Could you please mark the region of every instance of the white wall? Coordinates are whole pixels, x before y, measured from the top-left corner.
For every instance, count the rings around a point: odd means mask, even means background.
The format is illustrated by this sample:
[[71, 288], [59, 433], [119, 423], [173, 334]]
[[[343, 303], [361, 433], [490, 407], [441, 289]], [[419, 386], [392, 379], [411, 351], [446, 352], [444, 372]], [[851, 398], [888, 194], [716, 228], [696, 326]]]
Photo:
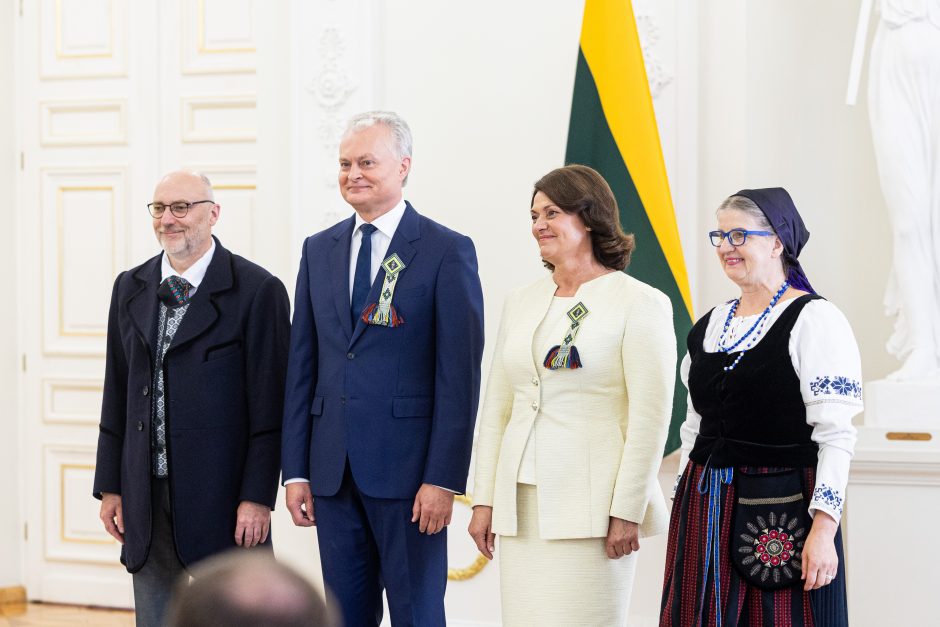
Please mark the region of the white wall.
[[[19, 378], [19, 354], [17, 348], [18, 322], [16, 297], [9, 297], [17, 293], [16, 250], [14, 235], [17, 231], [16, 175], [18, 158], [13, 90], [6, 90], [0, 98], [0, 188], [3, 192], [3, 200], [0, 204], [0, 218], [6, 234], [4, 245], [0, 246], [0, 268], [3, 268], [3, 288], [7, 297], [5, 306], [0, 307], [0, 418], [2, 429], [0, 436], [0, 502], [4, 504], [0, 516], [0, 588], [22, 585], [21, 561], [22, 533], [20, 506], [19, 436], [16, 385]], [[14, 85], [15, 61], [14, 23], [17, 18], [15, 2], [8, 2], [0, 6], [0, 85]]]
[[[883, 349], [891, 327], [881, 305], [890, 255], [889, 227], [877, 176], [864, 97], [856, 108], [843, 104], [859, 3], [799, 0], [783, 3], [732, 2], [705, 3], [701, 9], [700, 52], [700, 232], [712, 229], [714, 208], [727, 196], [744, 187], [784, 186], [789, 190], [812, 235], [800, 260], [816, 290], [842, 309], [853, 326], [861, 348], [865, 380], [881, 378], [896, 365]], [[693, 277], [698, 312], [737, 294], [732, 284], [723, 277], [710, 247], [703, 247], [695, 261], [698, 268]]]

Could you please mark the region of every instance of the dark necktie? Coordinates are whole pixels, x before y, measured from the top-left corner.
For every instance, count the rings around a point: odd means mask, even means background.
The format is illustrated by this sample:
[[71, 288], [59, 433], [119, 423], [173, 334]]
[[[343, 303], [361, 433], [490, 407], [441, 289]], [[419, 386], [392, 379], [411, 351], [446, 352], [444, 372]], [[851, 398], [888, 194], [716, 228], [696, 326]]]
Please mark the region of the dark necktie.
[[365, 308], [368, 295], [371, 288], [371, 267], [372, 247], [371, 236], [378, 229], [371, 224], [365, 223], [359, 227], [362, 235], [361, 245], [358, 253], [355, 270], [351, 302], [351, 317], [353, 326], [355, 326], [357, 319]]
[[164, 280], [159, 286], [157, 294], [159, 299], [169, 308], [175, 308], [183, 305], [189, 302], [190, 298], [190, 292], [193, 286], [185, 279], [181, 277], [173, 275]]

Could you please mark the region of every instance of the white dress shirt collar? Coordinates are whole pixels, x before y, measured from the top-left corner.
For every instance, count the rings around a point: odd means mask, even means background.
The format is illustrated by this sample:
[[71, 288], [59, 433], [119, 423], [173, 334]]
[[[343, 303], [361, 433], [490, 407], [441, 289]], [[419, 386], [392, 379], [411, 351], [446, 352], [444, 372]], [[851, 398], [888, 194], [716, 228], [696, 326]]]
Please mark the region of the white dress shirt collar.
[[188, 281], [193, 287], [189, 294], [192, 295], [203, 280], [213, 257], [216, 247], [215, 240], [213, 237], [210, 247], [205, 254], [195, 262], [185, 271], [181, 274], [174, 270], [165, 252], [162, 254], [161, 267], [162, 274], [161, 278], [161, 282], [171, 276], [180, 276]]
[[[373, 220], [371, 223], [380, 232], [390, 240], [393, 236], [404, 214], [406, 205], [403, 197], [396, 206], [388, 212]], [[359, 227], [366, 222], [358, 213], [355, 213], [354, 236], [358, 231]]]

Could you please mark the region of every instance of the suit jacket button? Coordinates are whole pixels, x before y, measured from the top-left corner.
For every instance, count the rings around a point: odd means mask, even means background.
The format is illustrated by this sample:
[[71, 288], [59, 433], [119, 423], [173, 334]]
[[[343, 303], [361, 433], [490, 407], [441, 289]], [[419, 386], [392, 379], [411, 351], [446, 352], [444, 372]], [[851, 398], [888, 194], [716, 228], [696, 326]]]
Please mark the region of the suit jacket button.
[[353, 352], [349, 352], [348, 354], [347, 352], [347, 358], [350, 360], [354, 359], [355, 355]]
[[539, 384], [539, 380], [537, 377], [533, 377], [531, 381], [531, 382], [534, 386], [538, 386]]
[[143, 431], [143, 423], [142, 421], [138, 421], [137, 426], [137, 430], [139, 431]]
[[537, 401], [533, 401], [531, 405], [532, 409], [537, 411], [539, 406]]
[[147, 396], [149, 393], [149, 386], [145, 385], [144, 385], [141, 390], [143, 396]]

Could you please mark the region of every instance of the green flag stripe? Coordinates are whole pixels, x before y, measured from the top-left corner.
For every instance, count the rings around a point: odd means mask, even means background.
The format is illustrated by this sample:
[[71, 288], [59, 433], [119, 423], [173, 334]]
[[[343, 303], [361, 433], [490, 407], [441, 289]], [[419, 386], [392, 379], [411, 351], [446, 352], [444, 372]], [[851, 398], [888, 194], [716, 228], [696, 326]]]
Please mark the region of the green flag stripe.
[[[597, 170], [609, 183], [619, 206], [621, 222], [625, 231], [633, 233], [636, 239], [636, 247], [628, 270], [628, 274], [663, 291], [672, 301], [674, 326], [681, 356], [685, 352], [687, 335], [691, 327], [691, 322], [679, 289], [656, 237], [646, 212], [605, 118], [595, 83], [583, 53], [579, 50], [565, 163], [577, 163], [587, 165]], [[686, 415], [686, 391], [679, 379], [677, 362], [673, 412], [664, 454], [668, 454], [680, 446], [679, 429]]]

